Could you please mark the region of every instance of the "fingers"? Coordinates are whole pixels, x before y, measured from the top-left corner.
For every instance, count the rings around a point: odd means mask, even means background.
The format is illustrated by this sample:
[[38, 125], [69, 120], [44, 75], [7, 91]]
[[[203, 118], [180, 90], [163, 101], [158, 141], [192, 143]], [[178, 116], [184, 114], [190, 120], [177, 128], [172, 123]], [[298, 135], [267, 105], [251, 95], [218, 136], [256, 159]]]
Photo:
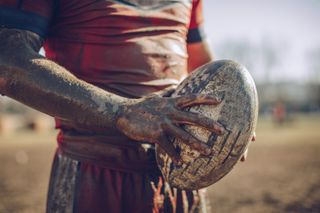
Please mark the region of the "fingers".
[[186, 107], [190, 107], [196, 105], [219, 105], [217, 104], [221, 103], [221, 99], [217, 97], [210, 95], [201, 95], [191, 94], [191, 95], [179, 97], [175, 98], [176, 106], [182, 109]]
[[242, 156], [240, 160], [242, 162], [246, 161], [248, 153], [248, 149], [246, 149], [246, 150]]
[[256, 133], [254, 132], [251, 140], [252, 142], [256, 141]]
[[188, 145], [193, 149], [197, 150], [198, 151], [202, 154], [205, 155], [209, 155], [211, 154], [211, 150], [209, 146], [206, 145], [206, 144], [194, 137], [190, 134], [182, 129], [175, 126], [176, 125], [168, 124], [166, 128], [166, 132], [168, 132], [171, 136], [180, 138], [184, 143]]
[[[247, 158], [248, 154], [248, 148], [247, 148], [242, 156], [240, 160], [241, 162], [245, 162]], [[256, 139], [256, 134], [254, 131], [252, 138], [251, 137], [251, 142], [254, 142]]]
[[172, 142], [171, 143], [166, 135], [162, 135], [159, 140], [158, 143], [164, 151], [168, 154], [175, 164], [180, 165], [181, 163], [181, 159], [179, 155], [176, 151], [174, 146]]
[[172, 119], [176, 122], [180, 124], [187, 124], [204, 127], [210, 131], [212, 131], [217, 134], [220, 135], [224, 134], [226, 130], [225, 129], [222, 125], [215, 121], [209, 118], [198, 113], [186, 112], [178, 111], [173, 114]]

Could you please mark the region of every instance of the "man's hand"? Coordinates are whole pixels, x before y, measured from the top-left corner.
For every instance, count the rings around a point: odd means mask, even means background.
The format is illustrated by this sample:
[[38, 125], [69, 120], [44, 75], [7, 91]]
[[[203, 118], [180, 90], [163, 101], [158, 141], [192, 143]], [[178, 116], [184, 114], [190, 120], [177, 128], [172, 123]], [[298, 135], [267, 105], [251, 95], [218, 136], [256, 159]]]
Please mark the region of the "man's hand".
[[116, 122], [116, 125], [118, 129], [130, 138], [139, 141], [144, 141], [159, 144], [169, 155], [176, 163], [181, 162], [180, 156], [176, 151], [169, 137], [177, 137], [194, 149], [205, 155], [211, 155], [211, 149], [205, 144], [184, 130], [178, 125], [183, 124], [189, 124], [203, 127], [220, 135], [224, 133], [225, 131], [224, 127], [217, 122], [205, 116], [195, 113], [183, 111], [184, 108], [200, 104], [211, 105], [218, 105], [221, 101], [215, 97], [206, 95], [189, 95], [187, 96], [171, 98], [155, 96], [137, 100], [130, 104], [120, 107]]

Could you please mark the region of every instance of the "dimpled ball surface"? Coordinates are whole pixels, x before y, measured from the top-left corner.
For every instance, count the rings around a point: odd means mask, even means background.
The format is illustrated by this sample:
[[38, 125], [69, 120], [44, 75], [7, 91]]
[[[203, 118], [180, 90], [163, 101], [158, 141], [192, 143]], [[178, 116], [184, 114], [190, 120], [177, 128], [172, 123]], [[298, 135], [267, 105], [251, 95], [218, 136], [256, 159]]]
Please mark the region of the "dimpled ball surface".
[[220, 136], [200, 127], [189, 125], [181, 125], [184, 129], [195, 137], [208, 144], [212, 150], [212, 156], [203, 156], [198, 152], [181, 142], [180, 138], [171, 138], [171, 140], [180, 154], [184, 162], [182, 166], [176, 166], [162, 148], [156, 145], [156, 156], [158, 165], [165, 179], [171, 186], [187, 190], [193, 190], [206, 187], [218, 181], [229, 172], [239, 160], [246, 149], [253, 134], [257, 122], [258, 110], [258, 101], [256, 89], [253, 79], [245, 67], [233, 61], [227, 60], [220, 60], [204, 65], [196, 70], [178, 86], [172, 97], [180, 96], [186, 94], [205, 94], [214, 95], [221, 98], [222, 102], [218, 106], [206, 105], [194, 106], [184, 110], [203, 114], [217, 121], [224, 126], [227, 130], [225, 134]]

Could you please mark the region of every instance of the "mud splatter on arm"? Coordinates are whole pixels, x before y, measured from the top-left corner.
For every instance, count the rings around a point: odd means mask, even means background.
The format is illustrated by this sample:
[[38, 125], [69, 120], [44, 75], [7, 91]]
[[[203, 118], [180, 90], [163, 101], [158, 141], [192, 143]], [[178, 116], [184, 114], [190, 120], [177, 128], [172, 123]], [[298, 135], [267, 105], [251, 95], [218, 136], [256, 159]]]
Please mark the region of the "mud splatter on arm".
[[175, 162], [180, 163], [180, 156], [167, 136], [178, 137], [192, 148], [205, 155], [209, 155], [211, 151], [207, 144], [194, 137], [187, 132], [180, 128], [179, 124], [191, 124], [201, 126], [218, 134], [224, 134], [224, 128], [215, 121], [205, 116], [183, 111], [184, 108], [199, 104], [216, 105], [222, 102], [217, 97], [206, 95], [199, 95], [191, 94], [179, 97], [160, 97], [156, 95], [139, 99], [127, 99], [105, 91], [78, 79], [64, 68], [38, 54], [42, 41], [36, 34], [26, 31], [0, 28], [0, 93], [6, 95], [49, 115], [72, 122], [88, 129], [100, 132], [114, 130], [119, 131], [128, 137], [137, 141], [157, 143], [168, 153]]
[[66, 69], [38, 54], [38, 52], [42, 45], [42, 40], [38, 35], [28, 31], [21, 30], [0, 28], [0, 93], [15, 99], [27, 105], [52, 116], [78, 123], [89, 127], [105, 129], [114, 127], [114, 122], [117, 112], [118, 106], [129, 100], [107, 92], [78, 79], [68, 71]]

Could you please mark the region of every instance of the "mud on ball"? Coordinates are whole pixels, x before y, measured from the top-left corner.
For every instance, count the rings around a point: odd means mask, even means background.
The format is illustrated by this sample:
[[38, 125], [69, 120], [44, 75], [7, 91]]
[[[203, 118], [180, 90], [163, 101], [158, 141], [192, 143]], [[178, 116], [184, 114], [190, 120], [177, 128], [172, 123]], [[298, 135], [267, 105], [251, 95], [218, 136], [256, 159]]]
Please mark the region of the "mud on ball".
[[253, 79], [245, 67], [233, 61], [227, 60], [222, 60], [207, 64], [199, 68], [195, 71], [178, 86], [177, 90], [173, 93], [173, 97], [180, 96], [186, 94], [201, 94], [214, 95], [223, 99], [219, 106], [205, 105], [195, 106], [184, 110], [202, 114], [217, 121], [225, 127], [227, 131], [224, 135], [219, 136], [203, 128], [189, 125], [181, 126], [195, 137], [208, 144], [212, 150], [212, 156], [203, 156], [198, 152], [183, 143], [177, 138], [171, 138], [171, 140], [180, 154], [184, 162], [182, 166], [176, 166], [162, 148], [156, 145], [156, 155], [158, 165], [165, 179], [170, 185], [181, 189], [192, 190], [203, 188], [208, 186], [218, 181], [230, 171], [238, 161], [246, 149], [252, 136], [256, 126], [258, 113], [258, 101], [256, 89]]

